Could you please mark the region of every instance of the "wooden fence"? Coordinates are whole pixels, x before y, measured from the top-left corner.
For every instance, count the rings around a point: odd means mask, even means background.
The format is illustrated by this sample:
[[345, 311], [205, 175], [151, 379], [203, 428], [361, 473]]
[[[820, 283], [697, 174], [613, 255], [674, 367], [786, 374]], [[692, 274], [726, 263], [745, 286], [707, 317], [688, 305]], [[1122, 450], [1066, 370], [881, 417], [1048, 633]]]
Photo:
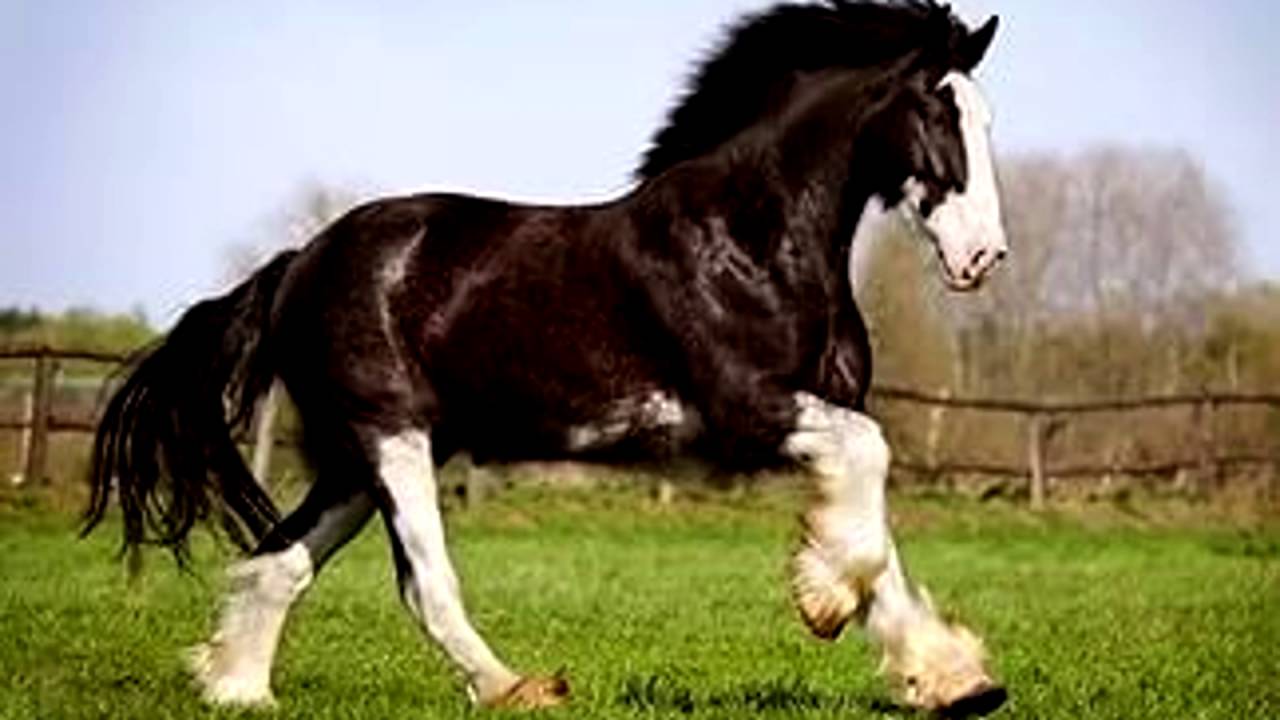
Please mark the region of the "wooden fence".
[[[67, 362], [79, 362], [110, 366], [113, 371], [128, 361], [129, 354], [91, 351], [63, 350], [47, 347], [28, 347], [24, 348], [0, 348], [0, 361], [26, 360], [32, 363], [31, 391], [24, 396], [23, 419], [10, 421], [0, 416], [0, 430], [20, 431], [20, 456], [18, 484], [34, 480], [45, 481], [48, 456], [49, 436], [55, 433], [71, 433], [92, 434], [96, 428], [100, 406], [93, 414], [74, 417], [57, 416], [54, 412], [54, 397], [59, 379]], [[278, 391], [274, 387], [255, 419], [252, 467], [255, 477], [266, 478], [272, 446], [293, 444], [290, 440], [274, 437], [273, 430], [276, 415]], [[106, 373], [96, 384], [101, 399], [102, 392], [112, 373]]]
[[67, 418], [53, 416], [53, 402], [56, 382], [66, 361], [80, 361], [117, 366], [124, 362], [127, 356], [115, 353], [58, 350], [45, 347], [0, 349], [0, 360], [25, 360], [33, 362], [31, 390], [25, 397], [23, 418], [17, 421], [0, 419], [0, 430], [16, 430], [21, 432], [20, 456], [21, 478], [27, 480], [44, 478], [49, 446], [48, 440], [51, 433], [62, 432], [92, 433], [96, 424], [94, 418]]
[[[1097, 401], [1059, 401], [952, 397], [942, 393], [935, 394], [901, 387], [877, 386], [872, 391], [872, 401], [902, 402], [933, 408], [1012, 414], [1023, 417], [1026, 429], [1026, 465], [1010, 465], [947, 461], [922, 463], [895, 459], [895, 466], [920, 474], [967, 474], [1027, 478], [1031, 506], [1042, 508], [1047, 497], [1048, 478], [1120, 475], [1171, 475], [1183, 470], [1197, 470], [1215, 473], [1225, 468], [1246, 465], [1268, 465], [1280, 468], [1280, 454], [1222, 452], [1216, 434], [1216, 417], [1221, 409], [1259, 407], [1280, 411], [1280, 394], [1262, 393], [1222, 393], [1180, 394]], [[1200, 433], [1199, 446], [1194, 449], [1195, 456], [1142, 463], [1114, 462], [1058, 465], [1049, 462], [1049, 439], [1071, 419], [1104, 413], [1123, 413], [1145, 411], [1159, 408], [1191, 408]]]
[[[1215, 393], [1172, 395], [1101, 401], [1057, 401], [955, 397], [900, 387], [876, 386], [872, 392], [873, 402], [910, 403], [940, 412], [945, 409], [1012, 414], [1022, 417], [1026, 428], [1026, 464], [994, 464], [930, 459], [925, 463], [895, 458], [895, 467], [911, 472], [934, 475], [969, 474], [1026, 479], [1032, 507], [1042, 507], [1048, 495], [1047, 478], [1116, 475], [1162, 475], [1187, 470], [1218, 471], [1226, 467], [1259, 464], [1280, 467], [1280, 455], [1221, 453], [1215, 433], [1215, 415], [1224, 408], [1259, 407], [1280, 411], [1280, 394], [1254, 393]], [[1051, 462], [1048, 439], [1070, 419], [1102, 413], [1131, 412], [1173, 407], [1192, 408], [1201, 434], [1196, 456], [1140, 464], [1110, 463], [1058, 465]], [[63, 418], [53, 414], [53, 393], [60, 370], [66, 362], [79, 361], [118, 366], [127, 360], [123, 354], [36, 348], [0, 349], [0, 360], [25, 360], [33, 362], [33, 379], [24, 419], [13, 421], [0, 420], [0, 430], [21, 431], [25, 479], [44, 479], [50, 433], [62, 432], [91, 433], [95, 426], [95, 417]], [[257, 420], [253, 465], [256, 476], [264, 477], [271, 445], [287, 442], [271, 436], [275, 402], [267, 402]]]

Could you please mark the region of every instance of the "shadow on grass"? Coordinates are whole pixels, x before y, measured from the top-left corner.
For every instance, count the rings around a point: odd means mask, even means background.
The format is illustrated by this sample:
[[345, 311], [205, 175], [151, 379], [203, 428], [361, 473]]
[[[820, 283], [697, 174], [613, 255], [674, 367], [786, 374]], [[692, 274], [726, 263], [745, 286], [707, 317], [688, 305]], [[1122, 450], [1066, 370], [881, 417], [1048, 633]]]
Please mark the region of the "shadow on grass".
[[813, 711], [859, 711], [894, 717], [909, 717], [912, 713], [880, 697], [864, 694], [835, 693], [815, 688], [801, 678], [765, 680], [741, 683], [719, 688], [688, 684], [668, 675], [630, 676], [624, 681], [617, 703], [635, 711], [655, 711], [691, 714], [701, 711], [739, 711], [743, 713]]
[[1280, 536], [1242, 530], [1237, 532], [1234, 536], [1215, 539], [1208, 544], [1209, 550], [1217, 555], [1233, 558], [1246, 558], [1266, 560], [1275, 560], [1280, 559]]

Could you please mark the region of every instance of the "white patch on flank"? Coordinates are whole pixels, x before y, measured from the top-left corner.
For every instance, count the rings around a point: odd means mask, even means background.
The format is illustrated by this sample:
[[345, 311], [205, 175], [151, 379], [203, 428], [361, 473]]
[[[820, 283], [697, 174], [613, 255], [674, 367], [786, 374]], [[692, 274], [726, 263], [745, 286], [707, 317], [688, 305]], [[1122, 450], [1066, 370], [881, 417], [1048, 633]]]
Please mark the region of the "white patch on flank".
[[424, 432], [410, 431], [382, 439], [378, 446], [378, 473], [393, 503], [392, 527], [402, 546], [411, 576], [402, 589], [405, 602], [414, 616], [468, 679], [470, 696], [478, 703], [493, 700], [515, 686], [520, 679], [498, 659], [470, 623], [463, 605], [456, 576], [446, 548], [443, 526], [437, 503], [437, 490], [429, 438]]
[[389, 288], [401, 285], [406, 277], [410, 261], [425, 235], [425, 231], [420, 231], [402, 247], [396, 250], [384, 263], [381, 270], [382, 287]]
[[699, 423], [696, 414], [686, 408], [677, 398], [659, 391], [653, 391], [641, 397], [626, 398], [617, 402], [605, 412], [603, 418], [597, 421], [569, 428], [567, 435], [567, 448], [572, 452], [581, 452], [609, 447], [633, 433], [669, 429], [671, 440], [677, 444], [697, 434]]
[[[950, 192], [923, 223], [938, 246], [949, 284], [959, 290], [974, 288], [1008, 250], [1001, 218], [1000, 204], [989, 138], [991, 114], [987, 103], [975, 82], [964, 74], [952, 70], [938, 85], [952, 89], [960, 117], [959, 121], [967, 165], [967, 181], [964, 193]], [[923, 190], [915, 179], [908, 179], [904, 190], [918, 216]]]
[[281, 552], [258, 557], [236, 564], [229, 572], [231, 586], [216, 632], [211, 640], [192, 649], [190, 659], [193, 671], [202, 688], [205, 699], [216, 704], [244, 705], [269, 705], [274, 703], [270, 688], [270, 673], [274, 655], [287, 613], [291, 605], [313, 580], [313, 564], [309, 552], [300, 542]]
[[420, 230], [416, 235], [384, 260], [379, 272], [380, 290], [380, 300], [378, 304], [381, 324], [384, 336], [391, 345], [394, 362], [401, 371], [395, 376], [402, 379], [395, 381], [403, 384], [403, 378], [408, 376], [402, 345], [398, 339], [400, 335], [389, 304], [392, 290], [403, 285], [408, 272], [409, 265], [416, 250], [425, 236], [425, 230]]
[[677, 399], [659, 392], [654, 392], [647, 398], [643, 408], [645, 415], [653, 425], [661, 427], [672, 427], [684, 425], [686, 421], [686, 414], [683, 406]]

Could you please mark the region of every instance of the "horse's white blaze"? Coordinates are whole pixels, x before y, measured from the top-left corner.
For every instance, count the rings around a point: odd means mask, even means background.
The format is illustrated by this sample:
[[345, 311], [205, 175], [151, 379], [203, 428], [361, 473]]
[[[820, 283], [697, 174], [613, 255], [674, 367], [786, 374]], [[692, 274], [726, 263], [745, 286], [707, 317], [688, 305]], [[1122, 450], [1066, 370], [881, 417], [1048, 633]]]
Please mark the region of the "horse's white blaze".
[[443, 526], [437, 503], [437, 491], [429, 438], [424, 432], [410, 431], [383, 439], [378, 445], [378, 473], [394, 505], [392, 526], [401, 543], [410, 574], [402, 589], [407, 606], [433, 639], [440, 645], [469, 680], [469, 692], [473, 700], [484, 701], [500, 696], [516, 684], [519, 678], [498, 659], [470, 623], [463, 605], [456, 576], [447, 551]]
[[784, 452], [808, 466], [817, 476], [819, 500], [805, 517], [808, 534], [805, 551], [816, 557], [799, 559], [800, 566], [818, 572], [823, 569], [811, 559], [820, 559], [832, 578], [851, 581], [860, 586], [869, 586], [884, 568], [889, 541], [884, 488], [890, 460], [890, 451], [877, 423], [867, 416], [826, 403], [811, 395], [801, 394], [795, 398], [800, 409], [796, 429], [784, 441]]
[[274, 655], [288, 610], [293, 602], [311, 584], [314, 569], [312, 559], [305, 546], [297, 542], [282, 552], [256, 557], [237, 564], [229, 572], [231, 587], [214, 636], [208, 643], [196, 646], [191, 652], [192, 668], [208, 701], [220, 704], [249, 705], [270, 705], [273, 701], [270, 689], [270, 673]]
[[[967, 289], [976, 286], [1008, 248], [1001, 217], [1000, 203], [989, 137], [992, 116], [988, 104], [974, 81], [962, 73], [952, 71], [943, 78], [938, 87], [951, 87], [959, 111], [961, 136], [963, 141], [967, 167], [967, 181], [963, 193], [950, 192], [923, 223], [937, 243], [950, 284], [957, 289]], [[913, 206], [919, 208], [920, 194], [916, 181], [910, 180], [907, 189], [908, 197], [913, 196]]]

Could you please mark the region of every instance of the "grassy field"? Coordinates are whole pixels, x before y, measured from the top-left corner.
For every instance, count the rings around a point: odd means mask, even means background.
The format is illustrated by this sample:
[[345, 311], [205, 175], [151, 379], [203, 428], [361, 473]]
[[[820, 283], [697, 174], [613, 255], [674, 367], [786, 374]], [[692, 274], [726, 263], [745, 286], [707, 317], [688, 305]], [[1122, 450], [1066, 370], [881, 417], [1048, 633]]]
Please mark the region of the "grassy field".
[[[548, 718], [819, 718], [902, 717], [874, 672], [875, 658], [856, 633], [831, 646], [809, 639], [788, 605], [782, 575], [798, 499], [775, 494], [656, 505], [638, 493], [527, 490], [508, 493], [479, 508], [449, 515], [454, 551], [474, 619], [504, 656], [521, 668], [548, 671], [564, 667], [573, 683], [574, 703]], [[1032, 515], [1005, 505], [903, 498], [896, 503], [899, 537], [915, 575], [926, 580], [940, 604], [982, 629], [1013, 699], [998, 718], [1272, 718], [1280, 716], [1280, 528], [1145, 520], [1117, 511]], [[152, 554], [143, 575], [130, 587], [114, 558], [115, 526], [86, 542], [75, 541], [67, 516], [9, 506], [0, 515], [0, 718], [180, 718], [257, 716], [208, 710], [198, 702], [179, 661], [180, 649], [206, 636], [227, 553], [205, 542], [193, 577], [182, 577], [161, 555]], [[319, 580], [290, 621], [275, 674], [279, 718], [443, 718], [475, 716], [440, 655], [423, 641], [397, 602], [382, 528], [372, 526]]]

